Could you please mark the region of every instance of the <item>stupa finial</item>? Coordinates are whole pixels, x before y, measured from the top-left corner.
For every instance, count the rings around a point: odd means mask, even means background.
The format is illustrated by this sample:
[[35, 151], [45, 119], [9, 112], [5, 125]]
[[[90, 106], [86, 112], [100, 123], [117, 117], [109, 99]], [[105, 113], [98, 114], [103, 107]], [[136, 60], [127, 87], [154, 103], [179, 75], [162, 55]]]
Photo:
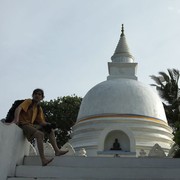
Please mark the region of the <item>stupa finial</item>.
[[128, 46], [127, 41], [126, 43], [126, 38], [124, 32], [124, 24], [122, 24], [120, 39], [118, 43], [115, 51], [112, 57], [111, 56], [111, 60], [114, 62], [125, 63], [133, 63], [134, 61], [133, 57], [130, 52]]
[[121, 37], [125, 35], [124, 32], [124, 24], [122, 24], [121, 35]]

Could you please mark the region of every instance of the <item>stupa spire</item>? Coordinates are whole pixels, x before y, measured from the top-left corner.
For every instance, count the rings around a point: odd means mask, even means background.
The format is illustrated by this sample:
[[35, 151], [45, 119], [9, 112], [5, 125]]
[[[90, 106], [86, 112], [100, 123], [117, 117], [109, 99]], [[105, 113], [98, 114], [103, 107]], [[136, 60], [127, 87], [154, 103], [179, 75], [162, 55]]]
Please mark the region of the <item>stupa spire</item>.
[[122, 23], [121, 35], [121, 37], [124, 36], [124, 25]]
[[128, 45], [126, 41], [126, 38], [124, 32], [124, 25], [122, 24], [120, 39], [118, 43], [114, 53], [112, 57], [111, 58], [112, 62], [128, 63], [133, 62], [134, 62], [133, 56], [131, 55]]
[[124, 26], [122, 23], [121, 36], [120, 34], [120, 39], [118, 43], [115, 51], [112, 57], [111, 58], [112, 62], [108, 62], [108, 65], [109, 75], [107, 78], [107, 80], [110, 80], [119, 78], [132, 79], [137, 80], [136, 71], [137, 65], [138, 64], [134, 62], [134, 59], [130, 52], [127, 44], [125, 35], [124, 30]]

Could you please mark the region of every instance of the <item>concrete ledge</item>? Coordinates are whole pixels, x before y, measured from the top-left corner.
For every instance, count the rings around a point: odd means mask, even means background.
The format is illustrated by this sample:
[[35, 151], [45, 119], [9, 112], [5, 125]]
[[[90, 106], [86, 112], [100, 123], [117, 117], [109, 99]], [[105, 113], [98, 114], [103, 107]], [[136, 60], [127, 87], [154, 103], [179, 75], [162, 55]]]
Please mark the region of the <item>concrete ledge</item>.
[[27, 140], [25, 138], [22, 131], [17, 125], [13, 124], [5, 124], [0, 121], [0, 178], [1, 180], [5, 180], [7, 177], [8, 176], [13, 176], [15, 173], [15, 168], [17, 164], [22, 164], [23, 162], [24, 155], [28, 155], [29, 151], [29, 144]]

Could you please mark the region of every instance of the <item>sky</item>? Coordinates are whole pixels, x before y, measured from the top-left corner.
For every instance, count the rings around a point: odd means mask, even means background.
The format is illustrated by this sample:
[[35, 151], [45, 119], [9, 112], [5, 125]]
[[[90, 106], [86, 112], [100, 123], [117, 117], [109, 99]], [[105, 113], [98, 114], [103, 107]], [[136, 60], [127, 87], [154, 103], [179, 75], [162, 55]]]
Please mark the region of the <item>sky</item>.
[[97, 84], [107, 79], [108, 73], [108, 62], [110, 62], [120, 37], [121, 29], [123, 23], [127, 42], [131, 53], [138, 64], [137, 74], [138, 80], [148, 85], [154, 83], [149, 75], [157, 75], [161, 71], [167, 72], [167, 69], [175, 68], [180, 70], [180, 0], [0, 0], [0, 119], [5, 117], [14, 100], [21, 99], [31, 98], [32, 92], [35, 88], [42, 88], [45, 92], [45, 101], [53, 100], [63, 96], [74, 95], [84, 97], [89, 90]]

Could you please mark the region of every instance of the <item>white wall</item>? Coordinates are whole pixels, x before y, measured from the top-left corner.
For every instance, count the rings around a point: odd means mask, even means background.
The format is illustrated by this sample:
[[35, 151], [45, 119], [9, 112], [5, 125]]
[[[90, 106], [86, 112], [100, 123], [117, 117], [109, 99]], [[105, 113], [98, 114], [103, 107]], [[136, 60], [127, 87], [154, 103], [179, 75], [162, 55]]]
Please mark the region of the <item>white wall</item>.
[[29, 144], [27, 140], [25, 139], [22, 131], [18, 126], [14, 124], [8, 125], [5, 124], [0, 121], [0, 180], [6, 180], [7, 176], [14, 176], [16, 164], [22, 164], [24, 155], [28, 155], [29, 153]]

